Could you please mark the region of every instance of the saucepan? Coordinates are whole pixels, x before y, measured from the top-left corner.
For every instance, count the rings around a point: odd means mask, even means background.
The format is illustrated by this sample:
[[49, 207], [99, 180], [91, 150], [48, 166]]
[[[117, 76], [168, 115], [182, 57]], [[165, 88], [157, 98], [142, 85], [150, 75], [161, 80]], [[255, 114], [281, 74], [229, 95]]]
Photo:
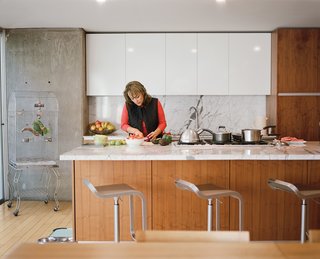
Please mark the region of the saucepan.
[[266, 130], [266, 134], [269, 136], [274, 135], [276, 135], [275, 130], [276, 126], [274, 125], [270, 125], [265, 127], [264, 126], [263, 130]]
[[227, 131], [225, 127], [226, 126], [219, 126], [218, 128], [218, 132], [214, 132], [213, 135], [213, 142], [216, 144], [223, 144], [230, 143], [231, 141], [231, 137], [232, 133]]
[[245, 142], [249, 142], [256, 143], [260, 142], [261, 138], [261, 130], [259, 129], [242, 129], [242, 141]]

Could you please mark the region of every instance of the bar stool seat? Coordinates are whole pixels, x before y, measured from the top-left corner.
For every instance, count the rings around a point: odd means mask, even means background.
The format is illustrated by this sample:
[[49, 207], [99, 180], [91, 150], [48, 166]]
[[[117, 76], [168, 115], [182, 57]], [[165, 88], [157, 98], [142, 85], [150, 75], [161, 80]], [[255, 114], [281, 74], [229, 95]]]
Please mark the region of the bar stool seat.
[[83, 179], [83, 183], [99, 198], [114, 198], [114, 242], [120, 242], [119, 234], [120, 230], [119, 209], [119, 198], [123, 196], [129, 196], [129, 204], [130, 230], [130, 234], [133, 240], [135, 240], [135, 236], [133, 214], [133, 196], [137, 196], [141, 199], [142, 205], [142, 230], [146, 230], [147, 226], [146, 219], [146, 202], [143, 193], [126, 184], [113, 184], [109, 185], [95, 186], [87, 179]]
[[320, 184], [294, 184], [280, 180], [276, 179], [268, 179], [268, 184], [271, 188], [288, 192], [293, 193], [299, 198], [302, 200], [301, 207], [301, 230], [300, 237], [301, 243], [304, 243], [306, 239], [306, 234], [307, 228], [306, 230], [307, 214], [307, 206], [308, 204], [307, 200], [314, 198], [320, 198]]
[[179, 179], [175, 180], [176, 187], [183, 190], [187, 190], [192, 192], [196, 194], [199, 198], [208, 200], [208, 209], [207, 230], [212, 232], [212, 200], [215, 199], [216, 201], [216, 230], [220, 230], [220, 203], [219, 198], [226, 197], [232, 197], [238, 199], [239, 203], [239, 230], [242, 231], [243, 229], [243, 203], [242, 196], [238, 192], [231, 190], [226, 189], [212, 184], [206, 184], [196, 185], [187, 181]]

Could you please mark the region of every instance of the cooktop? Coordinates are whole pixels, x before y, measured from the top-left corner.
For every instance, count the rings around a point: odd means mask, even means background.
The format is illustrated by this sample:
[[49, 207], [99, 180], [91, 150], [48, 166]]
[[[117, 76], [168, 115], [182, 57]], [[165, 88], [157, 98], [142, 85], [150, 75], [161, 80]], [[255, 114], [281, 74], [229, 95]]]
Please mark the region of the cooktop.
[[258, 142], [248, 142], [236, 141], [234, 140], [230, 142], [218, 143], [214, 143], [213, 140], [205, 139], [203, 139], [199, 141], [201, 142], [193, 143], [183, 143], [179, 141], [176, 143], [179, 145], [207, 145], [205, 144], [214, 145], [268, 145], [271, 143], [263, 140], [261, 140]]

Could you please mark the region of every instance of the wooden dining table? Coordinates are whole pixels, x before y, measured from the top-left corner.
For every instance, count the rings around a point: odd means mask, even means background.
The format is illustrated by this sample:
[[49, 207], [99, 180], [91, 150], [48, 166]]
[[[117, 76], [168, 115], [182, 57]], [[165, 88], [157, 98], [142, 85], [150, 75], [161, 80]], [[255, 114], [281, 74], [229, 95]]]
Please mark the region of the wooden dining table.
[[5, 258], [98, 258], [115, 258], [119, 259], [142, 258], [231, 258], [313, 258], [320, 258], [320, 243], [309, 243], [301, 244], [297, 242], [254, 242], [242, 243], [230, 242], [226, 243], [216, 242], [209, 242], [203, 243], [199, 242], [183, 243], [179, 242], [163, 243], [139, 243], [133, 242], [111, 243], [55, 243], [47, 244], [23, 243], [14, 248]]

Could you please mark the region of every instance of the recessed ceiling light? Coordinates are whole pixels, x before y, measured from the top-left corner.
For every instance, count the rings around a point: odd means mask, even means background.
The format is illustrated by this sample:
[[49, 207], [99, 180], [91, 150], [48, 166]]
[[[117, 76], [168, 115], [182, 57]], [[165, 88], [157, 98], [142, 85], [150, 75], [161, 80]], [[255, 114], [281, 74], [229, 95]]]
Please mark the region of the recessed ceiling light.
[[225, 0], [216, 0], [217, 3], [225, 3], [227, 1]]
[[97, 1], [95, 2], [102, 3], [106, 2], [106, 0], [95, 0]]
[[256, 52], [257, 52], [261, 51], [261, 47], [259, 46], [254, 46], [253, 50]]

